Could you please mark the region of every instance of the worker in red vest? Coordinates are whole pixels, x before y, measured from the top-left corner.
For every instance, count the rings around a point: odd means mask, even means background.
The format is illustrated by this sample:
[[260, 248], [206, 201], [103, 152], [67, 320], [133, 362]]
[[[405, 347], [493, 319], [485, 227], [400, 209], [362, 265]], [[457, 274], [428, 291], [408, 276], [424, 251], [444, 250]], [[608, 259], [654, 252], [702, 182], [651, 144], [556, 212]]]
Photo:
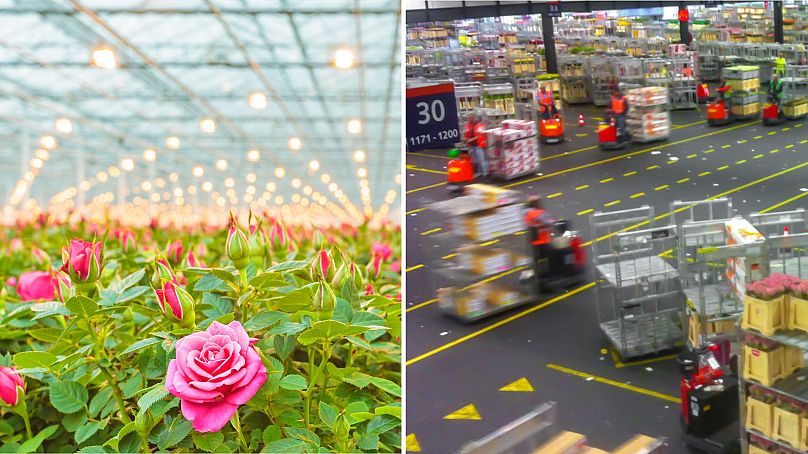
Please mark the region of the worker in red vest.
[[614, 90], [611, 100], [611, 109], [614, 117], [617, 130], [617, 135], [623, 138], [624, 141], [627, 138], [626, 123], [626, 117], [629, 106], [627, 98], [621, 91], [619, 87]]
[[539, 111], [542, 117], [542, 119], [547, 120], [558, 115], [558, 111], [555, 105], [552, 92], [547, 90], [546, 84], [542, 84], [539, 91], [537, 94], [537, 100], [539, 107]]
[[468, 117], [467, 122], [464, 127], [464, 138], [472, 156], [477, 172], [476, 177], [482, 176], [487, 177], [489, 173], [489, 168], [485, 153], [487, 145], [485, 130], [486, 128], [485, 124], [479, 121], [473, 112]]

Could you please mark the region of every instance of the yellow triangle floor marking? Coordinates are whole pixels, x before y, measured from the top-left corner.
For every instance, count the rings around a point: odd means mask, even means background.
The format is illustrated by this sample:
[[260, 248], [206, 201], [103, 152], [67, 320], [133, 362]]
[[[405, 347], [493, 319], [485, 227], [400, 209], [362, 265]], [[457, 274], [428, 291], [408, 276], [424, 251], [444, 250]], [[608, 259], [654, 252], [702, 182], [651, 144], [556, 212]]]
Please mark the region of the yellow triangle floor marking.
[[499, 389], [499, 391], [508, 392], [530, 392], [534, 391], [534, 389], [530, 382], [525, 378], [523, 377]]
[[414, 433], [413, 433], [406, 436], [406, 451], [411, 452], [421, 452], [421, 448], [419, 443]]
[[476, 408], [473, 404], [469, 404], [445, 416], [443, 419], [450, 420], [480, 420], [482, 419]]

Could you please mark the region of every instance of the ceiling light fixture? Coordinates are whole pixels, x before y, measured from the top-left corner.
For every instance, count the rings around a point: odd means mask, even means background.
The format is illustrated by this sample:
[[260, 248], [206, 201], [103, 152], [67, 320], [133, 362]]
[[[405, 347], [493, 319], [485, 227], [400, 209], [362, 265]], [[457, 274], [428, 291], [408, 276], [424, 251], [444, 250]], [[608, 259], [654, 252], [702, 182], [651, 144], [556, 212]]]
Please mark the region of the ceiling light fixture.
[[366, 155], [364, 151], [360, 150], [356, 150], [353, 155], [353, 160], [356, 162], [364, 162], [366, 159]]
[[256, 149], [249, 149], [247, 153], [247, 160], [251, 162], [255, 162], [259, 161], [260, 157], [260, 152]]
[[268, 104], [268, 100], [266, 94], [262, 92], [254, 92], [250, 94], [249, 93], [248, 102], [251, 107], [255, 109], [265, 109]]
[[104, 69], [114, 69], [118, 64], [116, 53], [111, 47], [105, 46], [98, 46], [92, 52], [92, 57], [91, 61], [93, 66]]
[[337, 68], [342, 69], [348, 69], [352, 67], [354, 63], [354, 54], [352, 50], [347, 48], [340, 48], [335, 51], [334, 56], [334, 64]]
[[352, 119], [348, 121], [347, 126], [348, 132], [352, 134], [358, 134], [361, 132], [362, 128], [362, 124], [360, 120], [358, 119]]
[[71, 121], [67, 118], [60, 118], [56, 120], [55, 125], [56, 130], [61, 133], [68, 134], [73, 131], [73, 126]]

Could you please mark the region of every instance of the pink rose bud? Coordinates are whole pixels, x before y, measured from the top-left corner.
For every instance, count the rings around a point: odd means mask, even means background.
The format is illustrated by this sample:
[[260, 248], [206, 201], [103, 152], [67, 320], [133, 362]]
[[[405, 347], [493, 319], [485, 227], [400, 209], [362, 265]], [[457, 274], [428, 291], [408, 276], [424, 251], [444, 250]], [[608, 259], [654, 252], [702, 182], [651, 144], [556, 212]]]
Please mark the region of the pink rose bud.
[[152, 288], [162, 288], [162, 282], [167, 281], [172, 282], [176, 284], [178, 282], [175, 274], [171, 267], [165, 259], [161, 258], [156, 260], [155, 267], [155, 271], [152, 276]]
[[121, 247], [124, 252], [128, 253], [136, 251], [137, 247], [137, 240], [135, 234], [130, 230], [126, 230], [122, 232], [120, 237]]
[[12, 253], [15, 253], [23, 250], [23, 244], [21, 240], [17, 238], [15, 238], [10, 241], [10, 245], [9, 248]]
[[17, 285], [17, 278], [13, 276], [11, 276], [5, 281], [6, 285], [10, 287], [16, 287]]
[[371, 249], [372, 255], [377, 255], [381, 256], [382, 260], [385, 261], [389, 260], [392, 256], [393, 252], [392, 248], [388, 245], [380, 242], [374, 242]]
[[375, 294], [375, 291], [373, 285], [369, 283], [370, 284], [367, 284], [365, 291], [365, 295], [367, 296], [371, 296]]
[[334, 309], [336, 301], [336, 296], [333, 290], [326, 282], [320, 281], [315, 292], [313, 300], [313, 304], [316, 310], [323, 315], [330, 316], [331, 311]]
[[170, 281], [164, 281], [161, 288], [155, 290], [156, 297], [161, 310], [171, 321], [185, 327], [193, 327], [195, 322], [194, 301], [190, 294], [183, 288], [175, 283]]
[[396, 260], [390, 264], [389, 269], [391, 272], [399, 274], [401, 273], [401, 260]]
[[50, 262], [50, 258], [48, 254], [40, 248], [36, 247], [32, 247], [31, 250], [32, 255], [34, 258], [36, 263], [41, 265]]
[[54, 297], [63, 303], [75, 295], [75, 292], [71, 282], [68, 276], [62, 272], [52, 267], [50, 271], [50, 276], [54, 290]]
[[74, 282], [91, 282], [96, 281], [99, 277], [103, 268], [103, 246], [101, 242], [90, 242], [78, 239], [74, 239], [70, 241], [69, 247], [64, 248], [62, 253], [63, 263], [61, 270], [67, 273]]
[[194, 429], [198, 432], [216, 432], [223, 428], [233, 416], [240, 405], [247, 403], [257, 392], [267, 379], [267, 371], [258, 353], [253, 345], [258, 339], [250, 338], [240, 323], [235, 321], [226, 325], [213, 321], [206, 331], [194, 333], [179, 340], [176, 344], [176, 359], [172, 359], [168, 366], [166, 381], [166, 389], [181, 400], [181, 410], [184, 417], [193, 422]]
[[166, 254], [170, 263], [176, 265], [181, 263], [183, 256], [183, 250], [184, 250], [182, 242], [179, 240], [174, 240], [168, 246]]
[[281, 222], [275, 222], [274, 226], [270, 230], [269, 237], [273, 247], [282, 248], [286, 247], [289, 243], [289, 238], [288, 233], [286, 229]]
[[265, 232], [263, 228], [261, 228], [261, 221], [256, 225], [250, 225], [250, 231], [249, 244], [251, 261], [260, 268], [264, 263], [266, 259], [267, 263], [271, 258], [271, 254]]
[[245, 269], [249, 261], [250, 252], [250, 248], [248, 240], [243, 230], [241, 229], [232, 213], [230, 215], [230, 222], [228, 235], [226, 243], [226, 252], [228, 257], [233, 263], [236, 268], [240, 270]]
[[49, 273], [44, 271], [31, 271], [22, 273], [18, 281], [17, 292], [23, 302], [42, 300], [53, 300], [55, 290]]
[[188, 251], [185, 258], [186, 268], [190, 267], [194, 267], [195, 268], [204, 266], [201, 261], [199, 261], [192, 251]]
[[196, 255], [203, 258], [207, 256], [208, 252], [208, 250], [205, 244], [204, 243], [200, 243], [196, 248]]
[[331, 265], [332, 259], [330, 251], [323, 249], [318, 252], [312, 260], [310, 266], [310, 275], [312, 280], [319, 279], [329, 279], [334, 276], [334, 271]]
[[25, 389], [25, 383], [23, 379], [14, 367], [0, 367], [0, 399], [8, 405], [12, 407], [18, 405], [19, 387], [24, 393]]
[[368, 274], [372, 276], [377, 277], [381, 274], [381, 267], [383, 259], [381, 255], [373, 255], [371, 261], [367, 267]]

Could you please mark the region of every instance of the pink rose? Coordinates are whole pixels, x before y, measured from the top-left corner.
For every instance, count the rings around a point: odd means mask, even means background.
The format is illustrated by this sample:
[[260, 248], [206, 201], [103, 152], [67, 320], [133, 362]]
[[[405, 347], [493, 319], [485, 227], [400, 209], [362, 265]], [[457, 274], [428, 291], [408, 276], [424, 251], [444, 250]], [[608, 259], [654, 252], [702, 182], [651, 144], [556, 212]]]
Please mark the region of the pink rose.
[[176, 359], [171, 360], [168, 367], [166, 381], [166, 389], [173, 395], [180, 398], [182, 414], [187, 419], [192, 421], [194, 429], [198, 432], [216, 432], [226, 425], [239, 406], [249, 401], [266, 381], [267, 373], [260, 357], [253, 345], [258, 340], [250, 338], [240, 323], [235, 321], [227, 325], [214, 321], [206, 331], [194, 333], [179, 340], [176, 345]]
[[399, 274], [401, 271], [401, 260], [396, 260], [390, 264], [389, 268], [391, 272]]
[[17, 283], [17, 281], [16, 277], [12, 277], [14, 276], [7, 278], [7, 280], [5, 282], [6, 285], [10, 287], [16, 287]]
[[21, 251], [23, 248], [23, 244], [21, 240], [17, 238], [15, 238], [10, 241], [10, 246], [9, 248], [12, 253]]
[[11, 406], [16, 406], [18, 403], [18, 387], [25, 391], [25, 382], [14, 367], [0, 367], [0, 399], [8, 405]]
[[101, 242], [90, 242], [78, 239], [72, 239], [68, 247], [64, 248], [62, 253], [63, 259], [63, 265], [61, 270], [67, 273], [75, 281], [85, 282], [97, 280], [101, 273], [102, 268], [103, 256], [102, 250], [103, 246]]
[[186, 267], [200, 267], [204, 266], [197, 258], [194, 254], [192, 250], [187, 252], [185, 260], [187, 265]]
[[50, 258], [46, 252], [41, 249], [37, 247], [32, 247], [31, 250], [32, 255], [34, 258], [36, 263], [41, 265], [42, 264], [49, 262]]
[[121, 247], [124, 252], [134, 252], [137, 248], [137, 240], [135, 234], [130, 230], [123, 230], [120, 235], [120, 239]]
[[74, 290], [68, 276], [62, 272], [54, 268], [51, 268], [50, 273], [51, 280], [55, 291], [54, 296], [57, 300], [64, 302], [74, 295]]
[[189, 328], [194, 326], [194, 301], [190, 294], [181, 287], [174, 281], [163, 281], [161, 288], [155, 290], [155, 294], [161, 311], [172, 321]]
[[39, 300], [53, 300], [55, 291], [52, 279], [49, 273], [44, 271], [32, 271], [23, 273], [20, 275], [17, 288], [17, 292], [23, 302]]
[[183, 250], [184, 250], [182, 242], [179, 240], [173, 240], [169, 245], [166, 254], [169, 260], [173, 264], [178, 264], [181, 262], [183, 255]]
[[378, 242], [374, 242], [371, 249], [372, 255], [377, 256], [375, 255], [381, 256], [382, 260], [387, 261], [392, 257], [393, 252], [392, 248], [388, 245], [384, 243]]

